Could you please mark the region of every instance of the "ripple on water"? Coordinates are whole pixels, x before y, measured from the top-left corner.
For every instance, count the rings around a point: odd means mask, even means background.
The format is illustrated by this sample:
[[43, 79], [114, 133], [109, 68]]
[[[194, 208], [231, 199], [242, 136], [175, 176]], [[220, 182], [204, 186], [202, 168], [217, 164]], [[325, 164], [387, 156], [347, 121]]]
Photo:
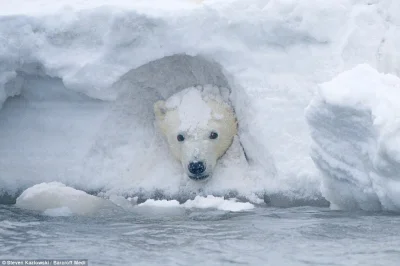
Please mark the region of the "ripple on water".
[[101, 213], [93, 217], [48, 217], [3, 205], [0, 210], [0, 258], [87, 258], [95, 265], [228, 265], [232, 264], [243, 265], [372, 265], [397, 266], [400, 259], [400, 216], [380, 213], [354, 213], [330, 211], [326, 208], [307, 207], [287, 208], [269, 208], [258, 206], [252, 210], [244, 212], [230, 212], [212, 209], [183, 209], [157, 213], [156, 209], [111, 212]]

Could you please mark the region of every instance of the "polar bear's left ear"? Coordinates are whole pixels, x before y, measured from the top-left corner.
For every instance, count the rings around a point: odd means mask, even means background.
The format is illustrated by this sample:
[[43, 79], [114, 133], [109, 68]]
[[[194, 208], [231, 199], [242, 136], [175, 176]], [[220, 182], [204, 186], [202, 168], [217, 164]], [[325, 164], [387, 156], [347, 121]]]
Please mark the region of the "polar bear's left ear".
[[167, 110], [166, 108], [165, 101], [159, 100], [161, 101], [157, 101], [154, 105], [154, 113], [156, 117], [157, 120], [163, 120], [165, 116]]

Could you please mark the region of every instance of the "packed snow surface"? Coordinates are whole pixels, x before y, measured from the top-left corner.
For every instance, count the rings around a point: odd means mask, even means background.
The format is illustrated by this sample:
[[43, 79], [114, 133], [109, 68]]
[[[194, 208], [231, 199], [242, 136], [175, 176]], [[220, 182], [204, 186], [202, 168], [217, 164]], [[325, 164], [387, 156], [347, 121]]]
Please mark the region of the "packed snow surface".
[[[0, 191], [2, 200], [19, 194], [22, 190], [39, 183], [57, 181], [88, 192], [100, 192], [107, 197], [111, 195], [133, 196], [143, 194], [149, 197], [161, 193], [170, 195], [223, 194], [233, 191], [255, 200], [266, 191], [272, 203], [277, 201], [270, 195], [303, 200], [321, 200], [321, 179], [326, 197], [339, 206], [341, 187], [327, 186], [326, 170], [322, 174], [315, 165], [315, 148], [310, 156], [311, 139], [304, 114], [320, 83], [328, 82], [337, 75], [360, 64], [368, 64], [380, 72], [400, 76], [400, 2], [389, 0], [318, 0], [298, 1], [276, 0], [217, 0], [195, 1], [188, 0], [90, 1], [26, 1], [18, 0], [1, 3], [0, 18], [0, 143]], [[245, 164], [240, 157], [236, 168], [222, 162], [220, 170], [221, 178], [215, 178], [205, 187], [190, 182], [184, 178], [154, 129], [153, 103], [189, 87], [206, 84], [227, 88], [239, 122], [239, 141], [246, 154]], [[367, 178], [347, 174], [341, 180], [361, 180], [362, 186], [349, 183], [349, 188], [372, 188], [357, 192], [356, 207], [361, 201], [375, 208], [377, 203], [388, 209], [396, 208], [395, 186], [390, 183], [396, 174], [396, 145], [381, 149], [387, 155], [377, 156], [390, 166], [387, 170], [370, 170], [378, 176], [374, 186], [365, 184]], [[369, 97], [360, 93], [347, 100], [337, 96], [340, 102], [360, 103]], [[327, 124], [325, 140], [334, 146], [346, 141], [331, 142], [330, 137], [336, 126]], [[384, 129], [371, 138], [372, 143], [379, 136], [397, 141]], [[365, 143], [366, 133], [362, 130], [358, 137], [357, 143]], [[329, 113], [334, 117], [343, 111], [341, 106]], [[389, 94], [383, 94], [376, 99], [383, 102]], [[336, 96], [325, 92], [333, 104]], [[347, 108], [353, 118], [356, 107]], [[318, 131], [318, 120], [311, 131]], [[366, 129], [379, 130], [375, 125]]]
[[312, 137], [314, 141], [311, 156], [324, 174], [323, 191], [324, 196], [337, 208], [359, 208], [367, 210], [400, 210], [400, 78], [390, 74], [379, 73], [368, 65], [363, 64], [340, 74], [331, 81], [321, 84], [317, 94], [308, 108], [307, 117], [310, 124]]

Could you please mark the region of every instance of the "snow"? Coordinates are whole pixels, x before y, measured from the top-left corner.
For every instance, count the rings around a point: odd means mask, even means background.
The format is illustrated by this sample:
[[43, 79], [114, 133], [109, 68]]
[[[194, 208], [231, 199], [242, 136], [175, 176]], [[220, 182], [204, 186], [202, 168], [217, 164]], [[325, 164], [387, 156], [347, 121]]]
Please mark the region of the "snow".
[[308, 107], [306, 114], [310, 125], [312, 137], [314, 141], [311, 155], [318, 166], [324, 174], [323, 194], [332, 204], [332, 208], [346, 209], [383, 210], [396, 211], [400, 210], [400, 175], [400, 78], [394, 75], [380, 73], [368, 65], [362, 64], [350, 70], [342, 73], [330, 81], [320, 85], [318, 93]]
[[[177, 107], [180, 121], [181, 123], [178, 129], [184, 132], [192, 130], [197, 127], [201, 128], [205, 128], [211, 119], [211, 109], [203, 98], [200, 91], [193, 88], [189, 88], [182, 91], [182, 95], [178, 94], [175, 97], [181, 96]], [[171, 105], [167, 100], [166, 107], [169, 109]], [[198, 111], [201, 110], [201, 112]]]
[[220, 210], [227, 211], [236, 212], [253, 209], [254, 205], [248, 202], [239, 202], [238, 203], [236, 199], [231, 199], [227, 200], [221, 197], [217, 197], [210, 195], [206, 196], [208, 197], [202, 197], [198, 196], [193, 200], [189, 200], [183, 204], [185, 208], [198, 208], [202, 209], [213, 208]]
[[254, 205], [248, 202], [238, 202], [235, 198], [227, 200], [222, 197], [217, 197], [210, 195], [204, 197], [200, 196], [196, 196], [193, 200], [189, 200], [181, 204], [175, 200], [157, 200], [149, 199], [142, 203], [137, 206], [140, 207], [157, 207], [164, 208], [177, 207], [181, 207], [189, 209], [215, 209], [225, 211], [237, 212], [254, 209]]
[[112, 195], [109, 200], [87, 194], [83, 191], [69, 187], [59, 182], [51, 182], [49, 183], [43, 183], [35, 185], [25, 190], [16, 200], [16, 206], [23, 209], [38, 211], [44, 215], [56, 217], [61, 216], [84, 215], [92, 215], [106, 209], [115, 209], [117, 206], [127, 211], [134, 211], [138, 208], [171, 208], [200, 209], [215, 209], [225, 211], [237, 212], [254, 209], [254, 205], [248, 202], [237, 202], [236, 198], [226, 199], [209, 195], [205, 197], [201, 196], [197, 196], [192, 200], [188, 200], [181, 204], [176, 200], [160, 200], [148, 199], [144, 202], [139, 204], [135, 201], [129, 200], [117, 195]]
[[212, 111], [207, 102], [209, 98], [221, 104], [227, 104], [229, 101], [229, 89], [225, 88], [221, 88], [217, 86], [213, 86], [212, 84], [204, 84], [206, 85], [186, 88], [167, 99], [165, 105], [168, 110], [176, 109], [178, 113], [180, 123], [179, 130], [183, 132], [189, 132], [197, 128], [206, 128], [212, 117], [221, 120], [223, 115]]
[[159, 207], [163, 208], [174, 207], [179, 207], [180, 205], [178, 201], [176, 200], [159, 200], [149, 199], [144, 202], [138, 205], [138, 207]]
[[[0, 19], [0, 173], [0, 194], [15, 196], [28, 187], [44, 182], [59, 181], [78, 189], [103, 195], [136, 196], [140, 194], [151, 196], [161, 192], [170, 195], [200, 193], [218, 195], [235, 190], [249, 198], [256, 198], [263, 193], [305, 200], [320, 200], [322, 194], [334, 203], [325, 190], [321, 191], [321, 180], [326, 189], [326, 172], [314, 166], [315, 152], [310, 153], [310, 145], [315, 142], [315, 136], [310, 134], [304, 114], [320, 83], [328, 82], [341, 73], [361, 64], [368, 64], [380, 72], [400, 76], [400, 22], [399, 18], [400, 2], [389, 0], [317, 0], [298, 1], [278, 0], [213, 0], [199, 1], [183, 0], [95, 1], [71, 0], [53, 1], [43, 0], [29, 1], [18, 0], [1, 2]], [[153, 103], [189, 87], [207, 84], [227, 88], [238, 119], [240, 143], [233, 150], [243, 147], [247, 160], [236, 155], [237, 167], [221, 162], [219, 177], [204, 186], [191, 183], [182, 176], [179, 165], [171, 159], [154, 129], [152, 109]], [[376, 182], [380, 186], [357, 194], [373, 205], [378, 202], [388, 209], [397, 204], [392, 184]], [[368, 108], [369, 95], [336, 96], [340, 103], [348, 101]], [[382, 147], [387, 153], [384, 163], [396, 161], [397, 151]], [[359, 143], [364, 143], [369, 133], [360, 133]], [[334, 102], [336, 95], [325, 92], [325, 96]], [[338, 107], [331, 115], [344, 111]], [[327, 191], [342, 191], [342, 186]], [[378, 100], [387, 102], [385, 94]], [[370, 102], [388, 108], [384, 103]], [[370, 89], [369, 94], [379, 94]]]

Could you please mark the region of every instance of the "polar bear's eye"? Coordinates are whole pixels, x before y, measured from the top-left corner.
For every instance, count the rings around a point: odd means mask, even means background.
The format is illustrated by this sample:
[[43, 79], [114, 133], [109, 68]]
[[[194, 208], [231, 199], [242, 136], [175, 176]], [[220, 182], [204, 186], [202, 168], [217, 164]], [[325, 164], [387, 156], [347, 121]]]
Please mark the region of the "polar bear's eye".
[[177, 140], [180, 142], [184, 141], [185, 138], [184, 137], [182, 134], [178, 134], [177, 136]]
[[211, 132], [209, 138], [212, 139], [217, 139], [218, 137], [218, 133], [214, 132]]

